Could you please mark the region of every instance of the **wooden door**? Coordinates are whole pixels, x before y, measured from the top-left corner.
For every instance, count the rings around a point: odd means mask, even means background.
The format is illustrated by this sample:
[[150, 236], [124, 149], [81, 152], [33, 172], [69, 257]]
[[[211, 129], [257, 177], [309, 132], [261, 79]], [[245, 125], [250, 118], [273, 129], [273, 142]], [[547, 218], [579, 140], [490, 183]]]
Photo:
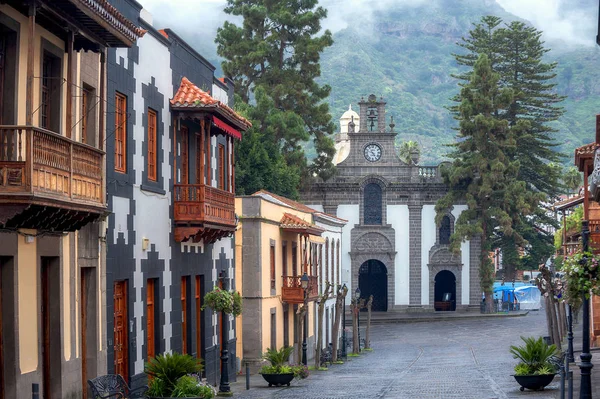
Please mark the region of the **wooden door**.
[[182, 317], [182, 353], [187, 355], [188, 351], [188, 320], [187, 297], [187, 277], [181, 277], [181, 295]]
[[218, 188], [224, 190], [225, 188], [225, 148], [222, 144], [218, 144], [218, 169], [219, 167], [218, 176]]
[[195, 281], [195, 304], [196, 326], [196, 354], [197, 358], [202, 358], [202, 334], [201, 325], [202, 317], [203, 313], [201, 309], [202, 307], [202, 299], [201, 295], [202, 291], [201, 288], [202, 276], [196, 276]]
[[147, 327], [146, 325], [147, 341], [147, 361], [156, 356], [155, 349], [155, 279], [147, 279], [147, 296], [146, 300], [147, 306], [146, 313]]
[[87, 309], [86, 311], [87, 303], [87, 278], [86, 269], [82, 268], [80, 270], [80, 307], [81, 329], [81, 351], [82, 373], [82, 398], [87, 399], [88, 390], [87, 383]]
[[127, 301], [127, 281], [117, 281], [114, 285], [114, 358], [115, 374], [120, 374], [128, 382], [128, 330]]
[[50, 361], [50, 300], [49, 292], [50, 288], [49, 284], [50, 264], [50, 260], [47, 258], [42, 258], [42, 268], [41, 279], [42, 285], [41, 289], [42, 293], [41, 302], [42, 332], [42, 349], [43, 389], [43, 399], [51, 399], [50, 374], [51, 374]]

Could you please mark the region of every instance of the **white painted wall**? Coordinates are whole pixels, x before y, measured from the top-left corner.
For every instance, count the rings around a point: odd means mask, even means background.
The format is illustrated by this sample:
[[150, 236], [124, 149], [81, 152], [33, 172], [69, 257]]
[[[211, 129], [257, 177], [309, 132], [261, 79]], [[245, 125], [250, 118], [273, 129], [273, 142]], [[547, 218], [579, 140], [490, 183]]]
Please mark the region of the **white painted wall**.
[[222, 89], [219, 85], [213, 83], [212, 87], [212, 91], [211, 96], [215, 99], [224, 103], [224, 104], [228, 104], [228, 94], [226, 90]]
[[341, 275], [341, 284], [345, 283], [348, 288], [348, 292], [353, 292], [353, 289], [351, 279], [351, 257], [350, 259], [351, 244], [350, 240], [352, 228], [359, 223], [360, 219], [359, 210], [359, 204], [354, 205], [339, 205], [337, 209], [337, 217], [347, 220], [348, 222], [342, 230], [343, 238], [341, 245], [342, 250], [341, 261], [342, 274]]
[[[461, 257], [462, 269], [461, 274], [462, 284], [461, 305], [469, 305], [470, 281], [470, 277], [469, 273], [470, 269], [470, 241], [464, 241], [461, 245]], [[467, 205], [455, 205], [452, 214], [456, 220], [463, 211], [467, 209]]]
[[421, 258], [422, 262], [421, 267], [421, 305], [429, 305], [429, 288], [430, 278], [429, 271], [428, 265], [429, 259], [429, 251], [433, 245], [435, 245], [436, 236], [435, 211], [435, 205], [423, 205], [421, 219], [422, 224], [421, 237]]
[[409, 212], [408, 205], [387, 205], [387, 215], [388, 221], [393, 221], [392, 226], [395, 231], [395, 245], [397, 253], [395, 259], [394, 271], [395, 277], [395, 296], [394, 301], [395, 305], [409, 305], [409, 263], [410, 259]]
[[318, 204], [316, 205], [306, 205], [309, 207], [319, 212], [324, 212], [324, 209], [322, 205]]
[[[165, 269], [162, 276], [162, 284], [167, 287], [171, 286], [170, 260], [170, 247], [169, 236], [172, 226], [169, 208], [171, 199], [170, 194], [162, 195], [141, 190], [143, 172], [147, 167], [147, 161], [143, 149], [143, 144], [146, 139], [146, 132], [142, 122], [148, 106], [142, 96], [142, 84], [149, 85], [154, 77], [156, 87], [165, 96], [161, 115], [163, 126], [163, 135], [158, 149], [163, 155], [163, 162], [159, 165], [163, 180], [163, 189], [169, 193], [169, 182], [171, 174], [168, 161], [169, 160], [171, 121], [169, 109], [169, 99], [174, 91], [170, 66], [170, 54], [168, 48], [151, 35], [146, 35], [137, 42], [139, 49], [139, 64], [135, 66], [136, 90], [132, 100], [136, 124], [132, 127], [136, 147], [132, 165], [135, 172], [135, 181], [133, 195], [136, 207], [136, 212], [133, 222], [136, 238], [134, 245], [135, 268], [133, 283], [135, 294], [134, 313], [137, 331], [136, 351], [138, 355], [134, 365], [134, 374], [143, 373], [144, 359], [141, 358], [142, 348], [145, 344], [144, 302], [145, 292], [143, 292], [144, 279], [141, 269], [141, 260], [147, 258], [148, 251], [142, 251], [142, 239], [148, 238], [150, 246], [154, 245], [160, 259], [165, 261]], [[165, 341], [165, 349], [168, 353], [171, 349], [170, 344], [172, 335], [170, 290], [166, 289], [161, 309], [165, 316], [165, 322], [161, 336]]]

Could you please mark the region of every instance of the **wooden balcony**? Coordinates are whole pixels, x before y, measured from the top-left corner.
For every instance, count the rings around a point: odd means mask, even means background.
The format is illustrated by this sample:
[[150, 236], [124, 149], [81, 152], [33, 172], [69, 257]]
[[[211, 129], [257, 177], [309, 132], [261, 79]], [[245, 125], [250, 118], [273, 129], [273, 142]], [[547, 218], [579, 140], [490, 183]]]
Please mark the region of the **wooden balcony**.
[[[301, 285], [301, 276], [283, 276], [282, 297], [282, 301], [292, 304], [302, 304], [304, 301], [304, 291]], [[308, 295], [308, 299], [312, 300], [318, 297], [318, 276], [309, 276]]]
[[0, 126], [0, 228], [28, 228], [49, 231], [75, 231], [107, 212], [104, 191], [103, 166], [104, 152], [90, 146], [73, 141], [56, 133], [35, 127], [17, 126]]
[[202, 240], [207, 243], [211, 243], [234, 232], [236, 226], [235, 211], [235, 197], [233, 193], [202, 184], [175, 184], [174, 189], [174, 205], [175, 239], [179, 242], [192, 238], [196, 242]]

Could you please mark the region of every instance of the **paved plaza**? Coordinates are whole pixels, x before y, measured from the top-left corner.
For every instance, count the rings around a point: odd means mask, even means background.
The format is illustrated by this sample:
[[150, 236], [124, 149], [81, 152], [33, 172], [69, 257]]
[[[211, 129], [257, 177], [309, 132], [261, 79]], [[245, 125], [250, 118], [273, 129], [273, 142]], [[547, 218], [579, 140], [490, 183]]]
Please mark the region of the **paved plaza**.
[[398, 399], [492, 399], [523, 398], [554, 399], [559, 389], [559, 377], [544, 391], [519, 392], [519, 386], [511, 375], [516, 362], [509, 353], [509, 345], [521, 343], [519, 336], [546, 335], [545, 312], [531, 312], [527, 315], [520, 317], [433, 321], [413, 323], [377, 325], [372, 328], [372, 346], [375, 351], [363, 353], [359, 358], [350, 358], [346, 364], [331, 366], [328, 371], [317, 372], [313, 371], [308, 379], [294, 382], [291, 387], [279, 388], [268, 388], [260, 376], [252, 377], [251, 390], [245, 391], [244, 376], [238, 376], [238, 382], [233, 385], [236, 398], [259, 399], [275, 398], [332, 399], [362, 399], [375, 398]]

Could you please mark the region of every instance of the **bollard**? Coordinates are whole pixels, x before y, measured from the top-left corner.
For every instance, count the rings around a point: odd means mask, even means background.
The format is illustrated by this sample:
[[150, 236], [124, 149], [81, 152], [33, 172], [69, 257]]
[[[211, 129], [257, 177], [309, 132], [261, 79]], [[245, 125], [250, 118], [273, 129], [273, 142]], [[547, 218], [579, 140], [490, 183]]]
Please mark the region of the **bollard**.
[[33, 383], [32, 386], [32, 399], [39, 399], [39, 384], [35, 383]]
[[564, 367], [561, 366], [560, 369], [560, 399], [565, 399], [565, 379], [566, 375]]
[[249, 390], [250, 388], [250, 370], [249, 363], [246, 363], [246, 390]]
[[569, 370], [568, 377], [569, 382], [568, 387], [568, 399], [573, 399], [573, 372]]

